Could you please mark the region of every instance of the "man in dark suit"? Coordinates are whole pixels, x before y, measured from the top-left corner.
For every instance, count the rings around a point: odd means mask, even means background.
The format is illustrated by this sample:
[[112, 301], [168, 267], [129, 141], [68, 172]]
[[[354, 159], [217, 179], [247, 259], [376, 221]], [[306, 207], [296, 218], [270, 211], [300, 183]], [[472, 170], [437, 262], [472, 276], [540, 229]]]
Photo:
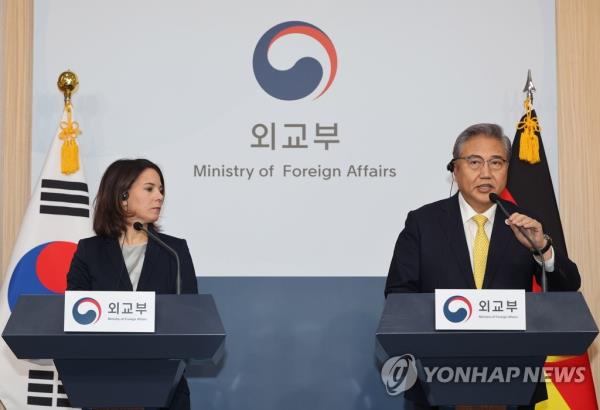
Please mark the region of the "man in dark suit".
[[[468, 128], [459, 135], [454, 145], [452, 161], [448, 165], [448, 170], [453, 173], [459, 192], [450, 198], [429, 204], [408, 213], [405, 225], [397, 240], [386, 283], [385, 295], [396, 292], [432, 292], [436, 289], [448, 288], [521, 289], [531, 291], [533, 275], [540, 279], [542, 262], [547, 272], [548, 290], [576, 291], [580, 285], [580, 277], [576, 265], [565, 256], [554, 250], [550, 237], [544, 233], [542, 224], [522, 210], [507, 202], [502, 203], [512, 215], [507, 219], [489, 198], [490, 193], [499, 194], [506, 186], [508, 166], [511, 150], [511, 143], [497, 124], [477, 124]], [[543, 261], [533, 255], [528, 241], [516, 227], [524, 228], [537, 248], [543, 251]], [[545, 387], [534, 398], [534, 402], [545, 399]]]

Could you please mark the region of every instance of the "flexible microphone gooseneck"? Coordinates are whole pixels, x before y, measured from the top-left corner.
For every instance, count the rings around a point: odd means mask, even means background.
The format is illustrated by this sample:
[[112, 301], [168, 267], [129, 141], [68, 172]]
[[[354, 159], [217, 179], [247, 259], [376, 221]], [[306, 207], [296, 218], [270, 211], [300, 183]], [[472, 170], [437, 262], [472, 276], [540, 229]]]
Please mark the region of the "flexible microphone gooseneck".
[[177, 272], [176, 281], [176, 294], [179, 295], [181, 294], [181, 285], [180, 262], [179, 257], [177, 253], [173, 248], [169, 246], [156, 235], [152, 232], [144, 227], [142, 223], [136, 221], [133, 225], [134, 229], [138, 231], [144, 231], [147, 235], [153, 239], [160, 245], [171, 253], [175, 257], [176, 261]]
[[[542, 292], [547, 292], [547, 280], [544, 260], [543, 255], [540, 248], [536, 247], [528, 234], [524, 228], [517, 226], [517, 228], [523, 235], [527, 239], [535, 253], [539, 256], [541, 260], [542, 274]], [[490, 193], [489, 196], [490, 201], [498, 205], [498, 206], [507, 218], [510, 218], [510, 214], [503, 205], [500, 200], [500, 197], [495, 193]]]

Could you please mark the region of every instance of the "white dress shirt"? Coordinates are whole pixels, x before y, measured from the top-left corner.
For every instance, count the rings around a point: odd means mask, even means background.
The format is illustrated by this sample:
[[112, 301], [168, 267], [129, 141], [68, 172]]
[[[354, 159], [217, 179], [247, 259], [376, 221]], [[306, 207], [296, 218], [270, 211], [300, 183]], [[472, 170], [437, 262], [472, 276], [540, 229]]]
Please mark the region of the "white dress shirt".
[[[475, 238], [477, 230], [477, 223], [471, 218], [478, 214], [466, 201], [459, 191], [458, 197], [460, 210], [468, 248], [472, 270], [473, 268], [473, 250]], [[493, 204], [489, 209], [482, 213], [487, 219], [486, 223], [484, 225], [484, 230], [491, 244], [492, 230], [494, 222], [497, 205]], [[549, 259], [545, 261], [545, 270], [548, 272], [554, 272], [554, 251], [552, 248], [552, 255]], [[541, 265], [540, 260], [536, 257], [533, 258]]]

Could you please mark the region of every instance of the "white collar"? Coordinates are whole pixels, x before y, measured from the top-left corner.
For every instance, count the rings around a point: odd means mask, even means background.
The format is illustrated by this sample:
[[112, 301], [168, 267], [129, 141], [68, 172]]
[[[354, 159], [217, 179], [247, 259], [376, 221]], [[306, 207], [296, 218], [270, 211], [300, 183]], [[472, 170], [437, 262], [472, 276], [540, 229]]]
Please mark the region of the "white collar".
[[[474, 216], [478, 214], [467, 202], [464, 198], [461, 192], [459, 190], [458, 196], [459, 206], [461, 214], [463, 225]], [[482, 214], [487, 218], [488, 222], [493, 225], [495, 215], [497, 206], [498, 205], [494, 204], [484, 212]]]

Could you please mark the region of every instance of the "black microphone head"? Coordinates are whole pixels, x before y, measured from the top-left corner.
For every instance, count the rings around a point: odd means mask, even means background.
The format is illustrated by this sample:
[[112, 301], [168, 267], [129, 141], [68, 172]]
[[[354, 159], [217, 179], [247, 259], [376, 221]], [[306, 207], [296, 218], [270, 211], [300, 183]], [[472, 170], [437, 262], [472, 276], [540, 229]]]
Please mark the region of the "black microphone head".
[[144, 230], [143, 229], [143, 224], [139, 222], [135, 222], [133, 225], [134, 229], [138, 231]]
[[489, 194], [489, 198], [491, 202], [496, 203], [497, 203], [500, 198], [499, 197], [496, 193], [493, 192]]

